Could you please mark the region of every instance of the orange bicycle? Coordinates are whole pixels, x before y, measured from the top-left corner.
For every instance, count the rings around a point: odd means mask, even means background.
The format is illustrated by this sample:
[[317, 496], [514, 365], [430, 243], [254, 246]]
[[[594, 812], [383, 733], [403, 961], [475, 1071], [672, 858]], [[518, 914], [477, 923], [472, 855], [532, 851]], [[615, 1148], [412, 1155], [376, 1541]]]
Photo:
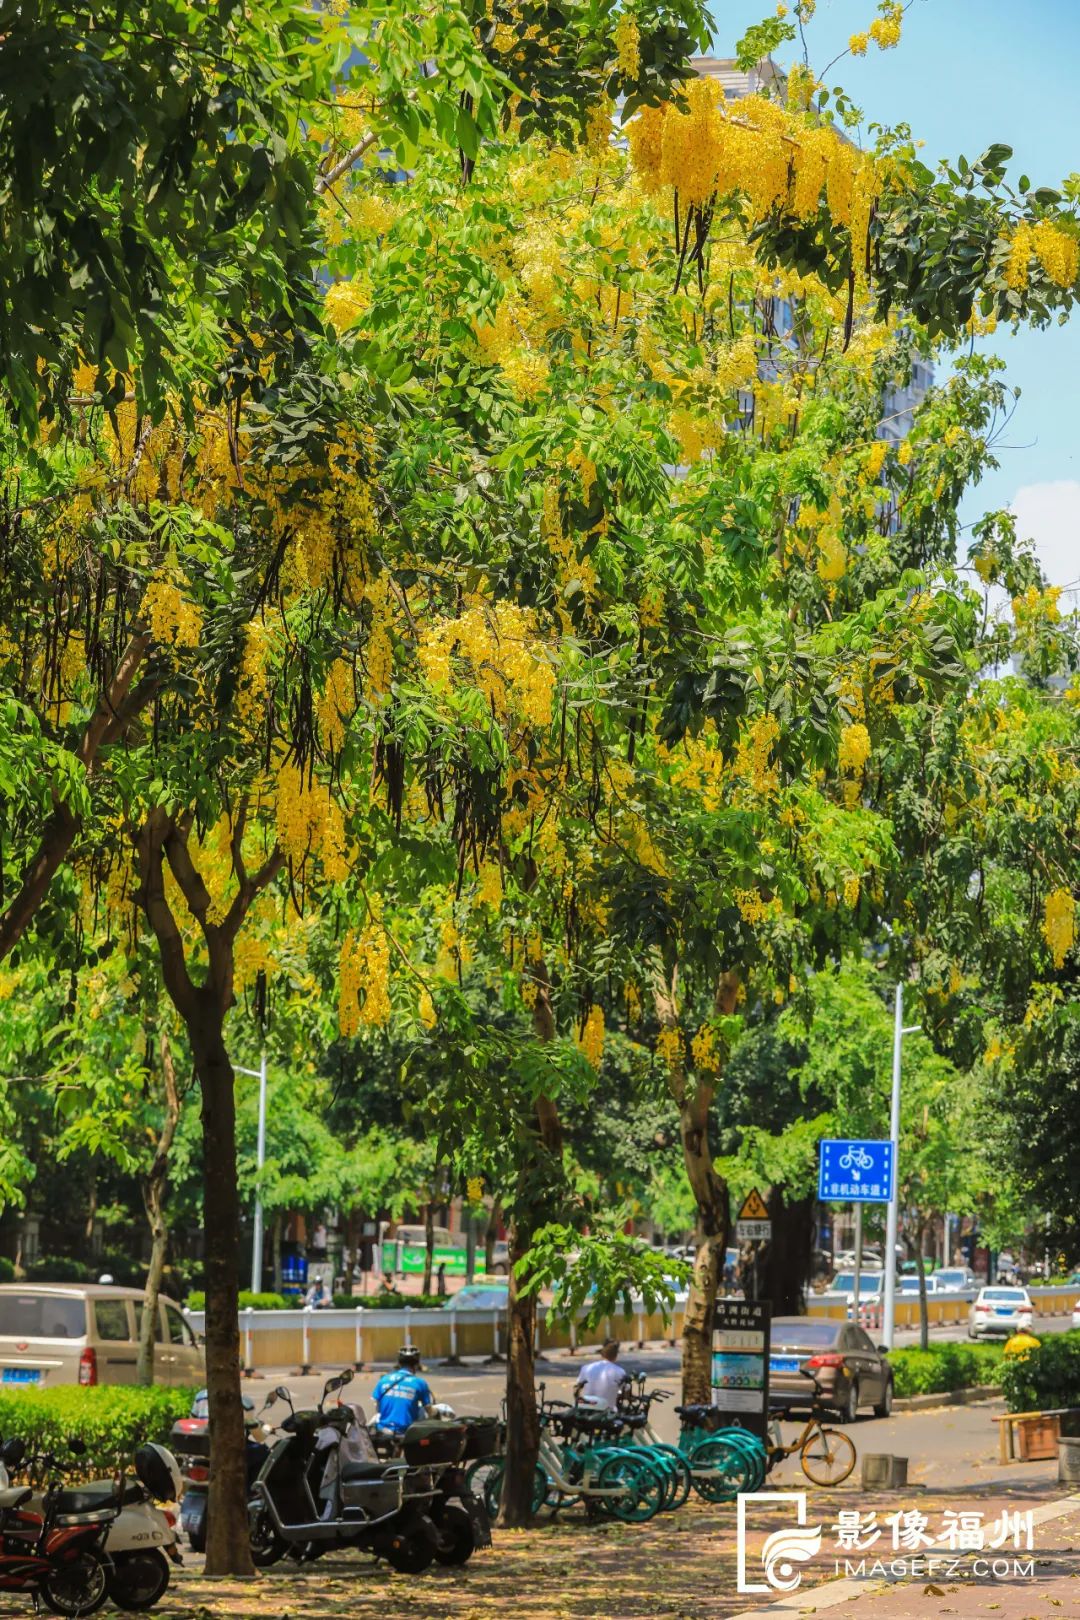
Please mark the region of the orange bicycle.
[[768, 1446], [768, 1470], [797, 1451], [803, 1472], [811, 1482], [823, 1487], [836, 1487], [849, 1477], [855, 1466], [857, 1455], [855, 1445], [846, 1434], [823, 1423], [824, 1410], [820, 1405], [821, 1385], [812, 1371], [802, 1367], [801, 1373], [813, 1381], [814, 1393], [810, 1413], [801, 1431], [791, 1443], [786, 1445], [780, 1440]]

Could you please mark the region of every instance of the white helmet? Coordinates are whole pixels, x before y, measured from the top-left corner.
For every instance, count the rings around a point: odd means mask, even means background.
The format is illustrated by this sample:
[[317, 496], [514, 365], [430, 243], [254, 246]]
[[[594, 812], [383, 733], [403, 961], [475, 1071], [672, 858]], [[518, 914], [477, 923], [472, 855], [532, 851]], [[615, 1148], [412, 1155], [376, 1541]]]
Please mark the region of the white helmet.
[[137, 1450], [134, 1457], [135, 1472], [141, 1483], [156, 1501], [178, 1501], [183, 1491], [183, 1478], [175, 1457], [169, 1449], [157, 1443], [147, 1443]]

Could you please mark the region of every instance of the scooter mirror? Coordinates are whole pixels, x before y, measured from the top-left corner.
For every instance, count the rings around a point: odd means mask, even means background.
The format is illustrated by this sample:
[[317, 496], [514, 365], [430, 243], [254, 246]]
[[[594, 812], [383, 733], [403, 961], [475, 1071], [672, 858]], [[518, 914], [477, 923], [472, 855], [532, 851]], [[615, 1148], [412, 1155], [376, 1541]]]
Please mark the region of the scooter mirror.
[[255, 1410], [255, 1404], [253, 1398], [246, 1396], [242, 1396], [242, 1405], [245, 1411], [249, 1412]]
[[263, 1405], [262, 1410], [265, 1410], [275, 1404], [279, 1397], [279, 1391], [273, 1390], [266, 1395]]
[[286, 1386], [278, 1386], [274, 1392], [277, 1398], [285, 1401], [292, 1405], [292, 1400], [291, 1393]]
[[339, 1375], [341, 1387], [344, 1387], [353, 1381], [354, 1375], [352, 1369], [342, 1369], [342, 1373]]
[[26, 1458], [27, 1450], [25, 1442], [19, 1437], [15, 1436], [9, 1438], [0, 1445], [0, 1459], [8, 1468], [18, 1468]]
[[68, 1438], [67, 1444], [70, 1451], [77, 1456], [82, 1456], [86, 1454], [87, 1448], [85, 1441], [76, 1435]]
[[343, 1387], [343, 1379], [339, 1376], [334, 1376], [328, 1378], [324, 1386], [323, 1395], [324, 1400], [330, 1393], [331, 1394]]

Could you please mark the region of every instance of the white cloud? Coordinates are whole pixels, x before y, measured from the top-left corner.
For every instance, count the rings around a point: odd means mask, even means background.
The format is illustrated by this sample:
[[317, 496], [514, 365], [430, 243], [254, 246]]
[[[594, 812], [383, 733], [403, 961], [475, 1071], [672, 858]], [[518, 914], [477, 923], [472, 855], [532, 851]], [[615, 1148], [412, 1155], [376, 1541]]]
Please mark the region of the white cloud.
[[1058, 480], [1024, 486], [1017, 491], [1010, 508], [1016, 516], [1018, 537], [1032, 541], [1043, 569], [1050, 583], [1073, 590], [1080, 588], [1080, 480]]

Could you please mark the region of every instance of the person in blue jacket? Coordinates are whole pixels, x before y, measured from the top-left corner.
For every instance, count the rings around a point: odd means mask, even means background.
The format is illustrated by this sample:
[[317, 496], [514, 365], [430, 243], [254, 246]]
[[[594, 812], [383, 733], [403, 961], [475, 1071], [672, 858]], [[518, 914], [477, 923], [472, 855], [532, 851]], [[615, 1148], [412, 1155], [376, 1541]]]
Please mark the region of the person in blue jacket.
[[433, 1402], [433, 1395], [427, 1382], [420, 1374], [420, 1355], [415, 1346], [404, 1346], [398, 1352], [398, 1369], [382, 1376], [375, 1386], [372, 1397], [377, 1409], [376, 1423], [379, 1428], [399, 1434], [424, 1415]]

